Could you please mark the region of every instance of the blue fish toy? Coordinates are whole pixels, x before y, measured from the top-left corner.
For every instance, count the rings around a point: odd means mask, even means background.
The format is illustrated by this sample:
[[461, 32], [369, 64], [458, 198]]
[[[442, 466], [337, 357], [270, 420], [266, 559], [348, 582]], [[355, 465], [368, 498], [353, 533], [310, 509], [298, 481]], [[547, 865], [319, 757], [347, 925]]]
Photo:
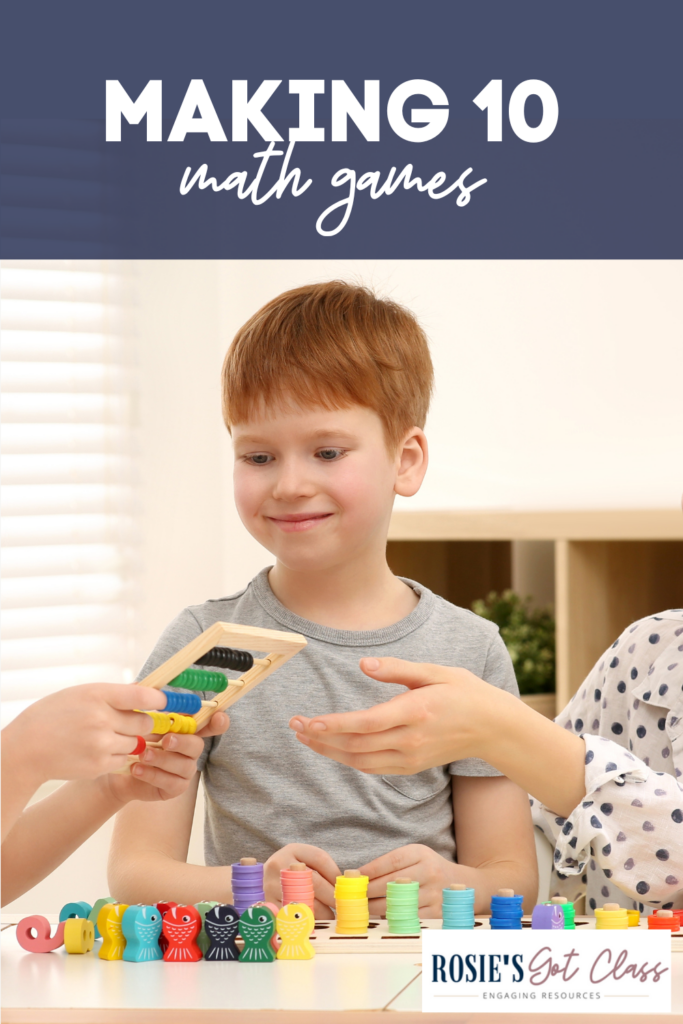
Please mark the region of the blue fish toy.
[[162, 914], [155, 906], [129, 906], [122, 917], [122, 931], [127, 943], [123, 953], [123, 959], [132, 962], [147, 962], [155, 960], [161, 960], [163, 956], [159, 943], [162, 927]]
[[232, 904], [219, 904], [206, 911], [204, 919], [204, 928], [210, 944], [205, 952], [205, 959], [212, 961], [224, 961], [239, 960], [239, 951], [235, 941], [238, 931], [240, 920], [239, 912]]

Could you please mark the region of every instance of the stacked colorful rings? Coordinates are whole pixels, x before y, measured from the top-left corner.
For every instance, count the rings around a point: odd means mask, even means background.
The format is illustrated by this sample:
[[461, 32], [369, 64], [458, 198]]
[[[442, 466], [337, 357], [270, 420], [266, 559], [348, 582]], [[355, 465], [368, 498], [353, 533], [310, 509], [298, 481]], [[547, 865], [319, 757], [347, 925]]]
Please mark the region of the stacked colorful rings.
[[403, 880], [399, 879], [387, 884], [386, 913], [389, 934], [420, 934], [420, 924], [418, 911], [419, 905], [419, 882], [408, 879]]
[[161, 690], [166, 695], [167, 703], [164, 712], [169, 713], [173, 712], [180, 714], [193, 715], [200, 711], [202, 704], [201, 698], [198, 693], [177, 691], [166, 689]]
[[241, 914], [249, 907], [256, 903], [265, 901], [263, 882], [264, 864], [256, 862], [254, 858], [242, 858], [241, 862], [232, 865], [232, 879], [233, 901], [234, 906]]
[[605, 904], [603, 908], [598, 908], [595, 910], [596, 924], [596, 929], [619, 930], [624, 929], [628, 929], [629, 925], [627, 910], [616, 904]]
[[500, 930], [517, 930], [522, 928], [522, 911], [523, 895], [514, 895], [510, 890], [510, 895], [502, 894], [494, 895], [491, 900], [491, 911], [490, 928]]
[[355, 871], [350, 871], [336, 878], [335, 891], [336, 917], [336, 933], [350, 935], [367, 933], [369, 924], [369, 907], [367, 893], [369, 878]]
[[628, 909], [627, 912], [629, 927], [635, 927], [639, 926], [640, 920], [640, 912], [636, 909]]
[[313, 871], [302, 864], [291, 864], [289, 869], [282, 869], [280, 873], [283, 905], [290, 903], [304, 903], [314, 912], [314, 904], [315, 896], [313, 882]]
[[648, 917], [648, 929], [669, 930], [673, 932], [679, 932], [681, 922], [679, 916], [671, 911], [659, 910], [652, 915]]
[[442, 909], [443, 929], [474, 929], [474, 909], [475, 889], [462, 886], [458, 888], [444, 888], [442, 892]]

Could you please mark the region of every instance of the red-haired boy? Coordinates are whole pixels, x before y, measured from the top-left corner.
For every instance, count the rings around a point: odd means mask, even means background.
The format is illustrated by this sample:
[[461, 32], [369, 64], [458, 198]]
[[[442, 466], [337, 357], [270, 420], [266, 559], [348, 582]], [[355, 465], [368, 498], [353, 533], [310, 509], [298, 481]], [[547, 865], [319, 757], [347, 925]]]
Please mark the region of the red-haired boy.
[[314, 869], [318, 916], [330, 916], [335, 876], [348, 867], [359, 868], [370, 876], [371, 913], [383, 913], [386, 882], [403, 875], [421, 881], [421, 916], [440, 917], [442, 887], [459, 882], [477, 888], [476, 911], [484, 911], [498, 887], [510, 887], [533, 900], [536, 894], [536, 863], [527, 794], [486, 763], [472, 758], [406, 776], [367, 774], [313, 755], [287, 726], [291, 716], [355, 710], [389, 700], [397, 689], [364, 673], [362, 658], [394, 657], [466, 668], [493, 685], [518, 693], [512, 666], [496, 627], [412, 582], [392, 575], [386, 560], [386, 539], [395, 494], [410, 496], [418, 491], [428, 464], [424, 428], [434, 375], [426, 337], [411, 312], [360, 287], [331, 281], [290, 291], [269, 302], [237, 333], [222, 370], [224, 417], [235, 447], [235, 501], [245, 528], [275, 556], [275, 563], [235, 595], [186, 609], [166, 630], [143, 669], [144, 675], [217, 620], [304, 633], [309, 643], [305, 650], [233, 709], [230, 733], [209, 742], [201, 763], [206, 795], [206, 868], [185, 863], [196, 790], [160, 806], [125, 809], [119, 817], [110, 858], [110, 891], [127, 903], [167, 898], [189, 903], [208, 898], [226, 902], [230, 891], [229, 864], [248, 854], [266, 861], [266, 898], [279, 898], [279, 870], [297, 858]]

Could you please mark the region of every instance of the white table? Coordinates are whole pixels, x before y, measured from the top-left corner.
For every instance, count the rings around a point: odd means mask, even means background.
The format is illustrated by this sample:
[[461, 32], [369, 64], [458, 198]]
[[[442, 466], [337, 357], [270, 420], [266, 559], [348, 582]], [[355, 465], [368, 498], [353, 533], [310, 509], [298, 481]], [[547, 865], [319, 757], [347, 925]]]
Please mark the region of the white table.
[[[397, 1024], [425, 1024], [426, 1016], [421, 1013], [421, 956], [413, 952], [320, 954], [312, 961], [265, 964], [213, 963], [202, 961], [192, 964], [104, 962], [97, 957], [98, 942], [93, 952], [82, 956], [66, 954], [63, 948], [51, 954], [28, 954], [17, 944], [14, 926], [2, 928], [2, 1024], [218, 1024], [377, 1024], [387, 1015], [400, 1014]], [[683, 1020], [683, 955], [673, 955], [673, 1014], [648, 1018], [647, 1024]], [[623, 1017], [587, 1014], [540, 1014], [525, 1018], [539, 1024], [552, 1021], [567, 1024], [623, 1024]], [[430, 1020], [476, 1024], [508, 1024], [525, 1019], [522, 1015], [494, 1014], [430, 1014]]]

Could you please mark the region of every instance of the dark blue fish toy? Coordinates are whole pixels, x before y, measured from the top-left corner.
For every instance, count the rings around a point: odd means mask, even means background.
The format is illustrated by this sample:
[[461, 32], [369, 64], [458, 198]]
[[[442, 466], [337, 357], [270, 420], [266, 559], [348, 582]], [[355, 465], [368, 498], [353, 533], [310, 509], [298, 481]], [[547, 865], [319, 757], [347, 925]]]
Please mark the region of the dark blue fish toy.
[[210, 945], [205, 953], [205, 960], [237, 960], [240, 955], [235, 940], [238, 932], [240, 917], [239, 913], [234, 906], [227, 904], [220, 904], [207, 911], [204, 920], [204, 929], [210, 941]]

